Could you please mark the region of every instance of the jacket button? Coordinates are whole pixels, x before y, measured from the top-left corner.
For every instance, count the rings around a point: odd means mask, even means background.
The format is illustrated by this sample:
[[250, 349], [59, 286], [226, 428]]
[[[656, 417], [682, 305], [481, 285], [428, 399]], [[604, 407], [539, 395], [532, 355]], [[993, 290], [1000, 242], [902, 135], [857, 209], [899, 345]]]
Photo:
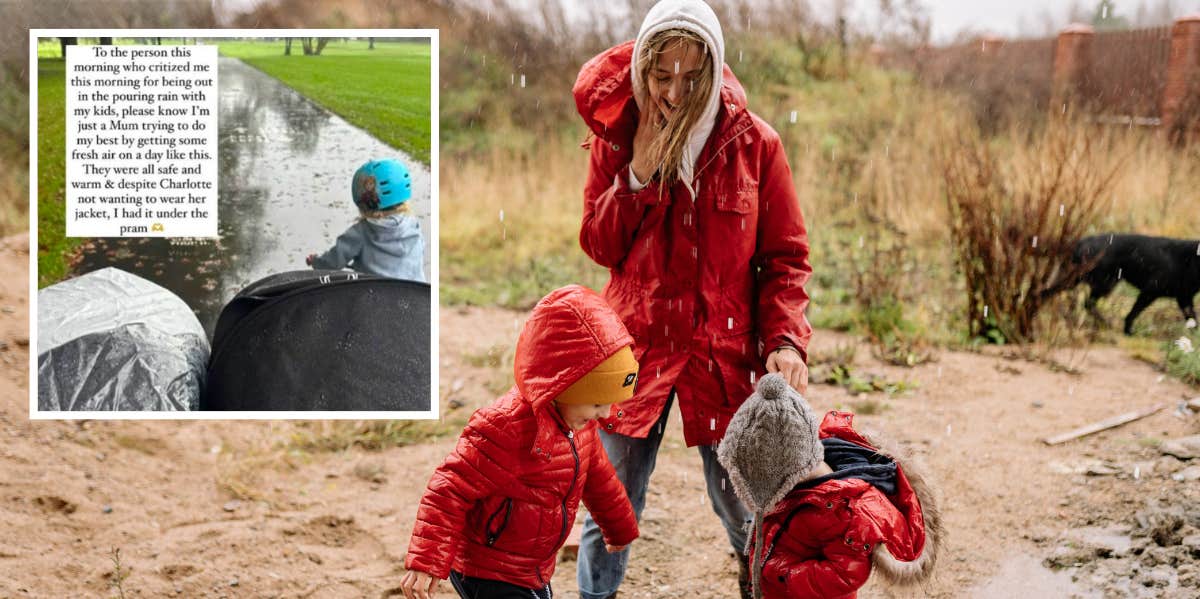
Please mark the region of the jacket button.
[[623, 410], [618, 410], [617, 415], [618, 418], [623, 417]]
[[620, 147], [618, 144], [614, 143], [612, 145], [612, 149], [615, 151], [619, 151]]
[[849, 545], [853, 545], [853, 541], [851, 537], [847, 537], [845, 540], [846, 544]]
[[786, 582], [784, 576], [780, 575], [779, 577], [778, 575], [778, 580], [780, 583], [784, 583]]
[[614, 427], [614, 425], [610, 423], [605, 427], [609, 430], [612, 430]]
[[869, 551], [870, 549], [870, 545], [868, 544], [864, 544], [863, 547], [864, 551]]
[[831, 502], [827, 502], [827, 506], [826, 504], [827, 509], [832, 509], [833, 507], [833, 502], [829, 501]]

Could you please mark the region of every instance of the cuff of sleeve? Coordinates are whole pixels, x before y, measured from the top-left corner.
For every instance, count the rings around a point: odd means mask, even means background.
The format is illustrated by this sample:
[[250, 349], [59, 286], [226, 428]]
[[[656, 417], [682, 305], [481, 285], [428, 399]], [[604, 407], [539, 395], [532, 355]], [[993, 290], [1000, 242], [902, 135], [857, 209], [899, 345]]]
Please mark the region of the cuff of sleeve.
[[794, 343], [788, 337], [782, 337], [774, 340], [775, 341], [767, 346], [767, 355], [781, 349], [793, 349], [799, 354], [803, 362], [807, 365], [808, 361], [808, 356], [806, 348], [801, 347]]
[[659, 204], [658, 186], [652, 181], [644, 184], [638, 181], [633, 174], [631, 166], [627, 168], [628, 177], [615, 176], [616, 194], [620, 197], [630, 199], [643, 206], [652, 206]]
[[642, 190], [647, 185], [639, 181], [632, 169], [632, 164], [628, 169], [628, 185], [630, 190], [634, 192]]

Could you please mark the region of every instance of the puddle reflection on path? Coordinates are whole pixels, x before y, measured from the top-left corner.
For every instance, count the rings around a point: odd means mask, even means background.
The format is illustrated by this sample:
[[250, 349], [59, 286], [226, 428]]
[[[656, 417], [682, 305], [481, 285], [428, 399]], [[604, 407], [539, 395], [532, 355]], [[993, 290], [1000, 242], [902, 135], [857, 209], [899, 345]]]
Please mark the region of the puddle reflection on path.
[[430, 278], [431, 180], [429, 168], [328, 112], [281, 83], [235, 59], [221, 57], [219, 64], [219, 239], [95, 238], [83, 244], [74, 275], [114, 266], [146, 278], [176, 293], [193, 309], [210, 336], [223, 305], [247, 284], [272, 273], [305, 268], [304, 256], [328, 250], [338, 235], [358, 217], [349, 193], [351, 174], [368, 158], [397, 157], [408, 165], [413, 179], [412, 208], [421, 221], [426, 243], [426, 279]]

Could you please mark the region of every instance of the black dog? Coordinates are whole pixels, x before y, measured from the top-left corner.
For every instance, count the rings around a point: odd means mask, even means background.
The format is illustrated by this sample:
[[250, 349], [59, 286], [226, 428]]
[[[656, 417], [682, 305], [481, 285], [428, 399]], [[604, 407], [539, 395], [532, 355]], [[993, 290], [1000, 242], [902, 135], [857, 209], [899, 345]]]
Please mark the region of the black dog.
[[1076, 265], [1085, 265], [1082, 274], [1058, 282], [1042, 293], [1045, 298], [1086, 281], [1092, 290], [1084, 305], [1097, 320], [1103, 320], [1096, 308], [1096, 302], [1109, 294], [1120, 280], [1124, 280], [1138, 289], [1140, 293], [1124, 322], [1124, 334], [1131, 335], [1134, 320], [1155, 300], [1162, 297], [1175, 297], [1185, 319], [1195, 322], [1196, 316], [1192, 298], [1200, 291], [1200, 240], [1182, 240], [1131, 234], [1105, 234], [1082, 238], [1075, 244], [1071, 262]]

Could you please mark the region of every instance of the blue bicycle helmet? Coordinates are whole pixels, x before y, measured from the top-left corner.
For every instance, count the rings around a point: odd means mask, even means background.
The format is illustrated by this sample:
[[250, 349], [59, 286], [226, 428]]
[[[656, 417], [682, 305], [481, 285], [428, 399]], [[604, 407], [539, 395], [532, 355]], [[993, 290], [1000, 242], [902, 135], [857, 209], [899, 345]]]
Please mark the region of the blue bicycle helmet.
[[371, 160], [360, 167], [355, 173], [352, 180], [352, 198], [359, 210], [385, 210], [399, 205], [412, 198], [411, 177], [406, 166], [398, 160], [392, 159]]

